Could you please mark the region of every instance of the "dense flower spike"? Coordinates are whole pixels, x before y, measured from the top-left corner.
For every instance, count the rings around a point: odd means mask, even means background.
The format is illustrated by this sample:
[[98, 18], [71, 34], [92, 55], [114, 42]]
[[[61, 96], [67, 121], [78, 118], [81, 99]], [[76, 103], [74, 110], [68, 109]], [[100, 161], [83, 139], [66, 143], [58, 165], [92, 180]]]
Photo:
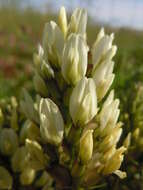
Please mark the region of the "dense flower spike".
[[[120, 167], [124, 158], [124, 154], [129, 144], [128, 138], [120, 148], [118, 145], [122, 132], [122, 123], [118, 122], [119, 112], [119, 100], [114, 98], [114, 91], [111, 91], [106, 98], [107, 93], [113, 81], [114, 77], [113, 71], [114, 67], [114, 62], [112, 59], [116, 52], [116, 46], [112, 45], [114, 34], [106, 35], [102, 28], [99, 33], [95, 42], [91, 49], [87, 45], [86, 37], [87, 14], [85, 10], [81, 9], [75, 9], [68, 24], [67, 19], [66, 9], [62, 7], [59, 16], [59, 27], [53, 20], [45, 25], [43, 36], [42, 46], [39, 45], [38, 52], [33, 56], [34, 66], [34, 84], [37, 95], [34, 102], [29, 94], [24, 90], [24, 97], [21, 103], [21, 111], [23, 114], [20, 121], [18, 119], [17, 106], [12, 105], [11, 113], [10, 126], [8, 126], [9, 116], [5, 123], [3, 118], [7, 116], [7, 112], [0, 111], [0, 153], [4, 156], [13, 156], [10, 160], [11, 165], [9, 168], [14, 174], [15, 180], [15, 172], [19, 174], [18, 183], [23, 187], [30, 185], [31, 189], [57, 189], [61, 190], [66, 189], [92, 189], [98, 183], [102, 182], [105, 176], [113, 173], [122, 178], [126, 176], [125, 172], [120, 171]], [[1, 188], [3, 184], [12, 187], [12, 182], [11, 177], [8, 172], [0, 168], [0, 182]], [[1, 173], [9, 177], [8, 185], [5, 179], [1, 178]], [[91, 51], [91, 61], [87, 55]], [[7, 134], [10, 130], [11, 137]]]

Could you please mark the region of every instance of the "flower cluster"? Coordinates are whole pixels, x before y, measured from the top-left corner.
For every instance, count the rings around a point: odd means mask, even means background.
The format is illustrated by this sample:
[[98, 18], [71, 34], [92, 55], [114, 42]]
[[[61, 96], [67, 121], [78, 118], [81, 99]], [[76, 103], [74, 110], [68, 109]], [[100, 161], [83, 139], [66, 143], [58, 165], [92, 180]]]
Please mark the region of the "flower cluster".
[[[76, 9], [73, 13], [68, 23], [66, 12], [64, 7], [62, 7], [59, 14], [59, 25], [53, 21], [46, 23], [44, 28], [42, 44], [38, 48], [38, 53], [35, 53], [33, 58], [35, 73], [33, 81], [37, 93], [35, 103], [26, 91], [23, 92], [23, 100], [20, 102], [22, 114], [23, 112], [27, 120], [22, 128], [20, 134], [21, 140], [26, 145], [17, 149], [12, 160], [12, 164], [15, 171], [21, 172], [21, 180], [24, 185], [30, 185], [41, 171], [46, 171], [53, 179], [54, 183], [49, 185], [53, 188], [59, 189], [70, 188], [77, 189], [80, 187], [86, 189], [95, 185], [101, 181], [106, 176], [113, 173], [122, 178], [126, 177], [126, 173], [119, 170], [124, 157], [123, 153], [127, 150], [124, 146], [118, 147], [117, 144], [119, 142], [122, 131], [121, 122], [118, 122], [119, 112], [119, 100], [114, 98], [114, 91], [112, 90], [106, 98], [106, 96], [110, 88], [114, 78], [113, 70], [114, 66], [114, 62], [112, 59], [116, 53], [117, 47], [112, 44], [114, 38], [113, 34], [109, 35], [105, 34], [104, 29], [100, 31], [95, 42], [92, 47], [88, 46], [86, 38], [87, 12], [82, 9]], [[30, 181], [27, 175], [31, 176]], [[4, 152], [2, 147], [0, 152]]]

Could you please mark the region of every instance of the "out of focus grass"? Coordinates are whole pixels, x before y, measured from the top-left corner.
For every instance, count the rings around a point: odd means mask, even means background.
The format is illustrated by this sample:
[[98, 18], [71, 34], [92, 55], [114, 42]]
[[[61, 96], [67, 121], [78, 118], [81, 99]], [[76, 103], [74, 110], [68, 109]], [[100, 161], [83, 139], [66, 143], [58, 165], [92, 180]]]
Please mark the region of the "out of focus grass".
[[[16, 95], [18, 96], [20, 91], [23, 86], [25, 86], [30, 89], [32, 89], [32, 61], [33, 53], [41, 39], [42, 33], [44, 27], [44, 23], [52, 19], [56, 20], [56, 15], [51, 14], [49, 11], [45, 14], [40, 13], [30, 9], [23, 11], [21, 11], [5, 8], [0, 9], [0, 98], [7, 96]], [[116, 64], [115, 65], [116, 78], [114, 84], [114, 86], [119, 92], [117, 95], [120, 95], [120, 91], [121, 89], [126, 91], [126, 88], [131, 84], [131, 80], [135, 82], [137, 80], [143, 81], [143, 32], [139, 32], [127, 29], [117, 29], [105, 26], [105, 28], [108, 33], [115, 32], [115, 39], [114, 43], [118, 45], [118, 50], [117, 54], [115, 58]], [[96, 38], [96, 35], [100, 28], [98, 24], [93, 23], [90, 18], [88, 25], [87, 31], [88, 35], [88, 42], [90, 46]]]

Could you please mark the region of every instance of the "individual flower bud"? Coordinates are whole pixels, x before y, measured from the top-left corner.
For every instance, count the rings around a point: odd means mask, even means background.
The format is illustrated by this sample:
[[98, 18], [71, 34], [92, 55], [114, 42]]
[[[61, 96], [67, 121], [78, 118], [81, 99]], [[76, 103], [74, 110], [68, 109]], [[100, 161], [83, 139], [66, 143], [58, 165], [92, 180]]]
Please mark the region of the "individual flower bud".
[[35, 53], [33, 56], [33, 61], [38, 72], [39, 74], [40, 72], [41, 65], [44, 57], [44, 51], [41, 45], [39, 45], [38, 48], [38, 53]]
[[114, 98], [114, 91], [111, 91], [109, 95], [103, 105], [102, 108], [101, 112], [99, 113], [100, 125], [101, 130], [103, 130], [106, 126], [110, 124], [112, 127], [115, 126], [116, 123], [118, 119], [120, 111], [118, 107], [119, 105], [119, 100], [117, 99], [113, 100]]
[[73, 91], [70, 98], [70, 103], [69, 107], [70, 111], [70, 114], [75, 125], [79, 125], [82, 126], [86, 124], [91, 120], [92, 120], [95, 115], [96, 115], [97, 111], [97, 102], [96, 89], [94, 81], [92, 78], [87, 79], [85, 76], [81, 81], [79, 81], [73, 90]]
[[37, 111], [34, 106], [34, 103], [31, 97], [28, 92], [24, 89], [23, 92], [23, 100], [21, 100], [20, 105], [21, 110], [24, 114], [26, 117], [27, 118], [28, 118], [33, 121], [37, 123], [39, 123], [39, 116]]
[[43, 62], [41, 66], [41, 74], [45, 79], [49, 79], [54, 78], [54, 72], [51, 66], [44, 61]]
[[44, 169], [47, 163], [47, 161], [42, 148], [38, 142], [27, 139], [26, 140], [26, 147], [28, 151], [29, 155], [29, 161], [28, 166], [33, 169], [35, 170], [39, 170]]
[[7, 170], [8, 169], [3, 168], [5, 167], [0, 166], [0, 189], [12, 189], [13, 180], [10, 174]]
[[121, 148], [120, 146], [119, 150], [118, 148], [114, 154], [105, 165], [103, 172], [104, 175], [110, 174], [114, 172], [119, 169], [123, 160], [123, 156], [124, 158], [123, 154], [126, 150], [126, 148], [122, 146]]
[[131, 132], [129, 132], [123, 143], [123, 146], [128, 149], [131, 143]]
[[93, 151], [93, 130], [87, 130], [82, 136], [80, 140], [80, 145], [79, 156], [81, 160], [81, 161], [83, 164], [87, 164], [87, 162], [91, 159]]
[[18, 147], [18, 137], [14, 130], [10, 128], [4, 128], [0, 133], [0, 150], [3, 155], [8, 155], [8, 156], [13, 154], [16, 150]]
[[86, 33], [87, 17], [87, 12], [83, 9], [76, 8], [71, 17], [71, 20], [69, 24], [68, 33], [76, 33], [82, 35], [84, 37], [86, 37]]
[[59, 109], [55, 103], [50, 99], [48, 98], [46, 99], [42, 98], [40, 102], [39, 110], [40, 120], [40, 129], [41, 135], [45, 141], [46, 142], [56, 145], [58, 145], [62, 142], [63, 138], [64, 130], [64, 124], [62, 116]]
[[22, 127], [20, 131], [20, 141], [23, 145], [25, 143], [25, 139], [27, 138], [31, 140], [39, 140], [40, 138], [40, 128], [35, 125], [34, 123], [29, 120], [27, 120]]
[[97, 39], [94, 44], [91, 51], [92, 55], [92, 64], [94, 65], [93, 69], [93, 73], [96, 67], [101, 61], [102, 60], [106, 59], [104, 58], [111, 60], [114, 55], [115, 55], [117, 48], [116, 46], [112, 46], [112, 42], [114, 38], [114, 34], [108, 35], [106, 35], [105, 36], [103, 28], [102, 30], [101, 28], [101, 32], [100, 30], [98, 37], [97, 35]]
[[48, 96], [48, 90], [45, 82], [40, 75], [36, 72], [36, 73], [33, 80], [34, 84], [34, 86], [36, 90], [41, 96], [46, 97]]
[[25, 168], [20, 175], [20, 183], [23, 185], [27, 185], [25, 186], [32, 184], [33, 180], [34, 182], [35, 174], [35, 170], [34, 170], [30, 168]]
[[46, 23], [44, 30], [43, 37], [43, 43], [44, 53], [49, 61], [50, 61], [51, 64], [57, 67], [59, 67], [61, 64], [61, 59], [64, 43], [64, 36], [57, 24], [55, 22], [51, 21], [52, 22]]
[[60, 28], [64, 35], [65, 38], [66, 36], [68, 27], [67, 24], [67, 19], [65, 7], [61, 7], [59, 15], [59, 24]]
[[37, 72], [44, 78], [47, 79], [53, 78], [54, 76], [54, 72], [52, 68], [44, 56], [44, 51], [42, 47], [40, 46], [42, 45], [39, 45], [38, 50], [38, 54], [36, 53], [35, 55], [34, 53], [33, 60], [36, 67]]
[[88, 49], [84, 39], [79, 35], [73, 34], [71, 34], [68, 39], [65, 45], [63, 53], [63, 54], [62, 73], [65, 80], [70, 84], [74, 84], [74, 85], [85, 76], [87, 68], [88, 61], [87, 58], [88, 57], [87, 53]]
[[28, 151], [25, 146], [20, 146], [22, 147], [17, 148], [16, 152], [13, 154], [11, 161], [12, 170], [15, 172], [20, 172], [24, 170], [27, 165], [29, 157], [28, 156]]
[[114, 79], [114, 76], [116, 75], [113, 74], [114, 62], [113, 62], [109, 60], [105, 60], [99, 64], [96, 68], [95, 72], [92, 75], [96, 85], [97, 95], [99, 101], [105, 96], [111, 85]]

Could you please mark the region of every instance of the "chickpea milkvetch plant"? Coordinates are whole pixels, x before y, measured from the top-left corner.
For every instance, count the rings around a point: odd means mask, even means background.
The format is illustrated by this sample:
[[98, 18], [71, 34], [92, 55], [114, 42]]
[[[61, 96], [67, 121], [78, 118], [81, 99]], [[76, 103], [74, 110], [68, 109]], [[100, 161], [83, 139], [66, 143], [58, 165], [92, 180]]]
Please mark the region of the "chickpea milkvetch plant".
[[[25, 144], [24, 148], [27, 152], [26, 157], [26, 162], [25, 166], [22, 170], [21, 179], [24, 185], [36, 184], [35, 188], [52, 189], [93, 189], [98, 184], [107, 176], [113, 173], [122, 178], [126, 177], [126, 173], [121, 171], [120, 167], [123, 160], [126, 149], [124, 146], [118, 147], [117, 144], [122, 133], [122, 123], [118, 122], [119, 112], [119, 100], [114, 98], [114, 92], [113, 90], [106, 96], [114, 79], [113, 69], [114, 67], [114, 62], [112, 59], [116, 53], [117, 47], [112, 44], [114, 38], [113, 34], [109, 35], [105, 34], [104, 29], [100, 31], [95, 42], [91, 48], [87, 44], [86, 37], [87, 12], [82, 9], [75, 9], [68, 24], [65, 8], [62, 7], [59, 14], [59, 26], [53, 20], [45, 24], [42, 43], [38, 48], [38, 53], [33, 54], [35, 73], [33, 81], [37, 93], [35, 103], [31, 98], [29, 94], [25, 91], [23, 93], [23, 98], [21, 101], [21, 110], [27, 119], [25, 126], [21, 130], [21, 139]], [[36, 183], [35, 181], [42, 171], [51, 176], [50, 183], [42, 179]], [[22, 149], [13, 159], [13, 163], [19, 158], [24, 158]], [[35, 126], [29, 136], [29, 128], [27, 122]], [[17, 165], [13, 164], [15, 170]], [[33, 173], [29, 173], [32, 169]], [[89, 56], [90, 51], [91, 59]]]

